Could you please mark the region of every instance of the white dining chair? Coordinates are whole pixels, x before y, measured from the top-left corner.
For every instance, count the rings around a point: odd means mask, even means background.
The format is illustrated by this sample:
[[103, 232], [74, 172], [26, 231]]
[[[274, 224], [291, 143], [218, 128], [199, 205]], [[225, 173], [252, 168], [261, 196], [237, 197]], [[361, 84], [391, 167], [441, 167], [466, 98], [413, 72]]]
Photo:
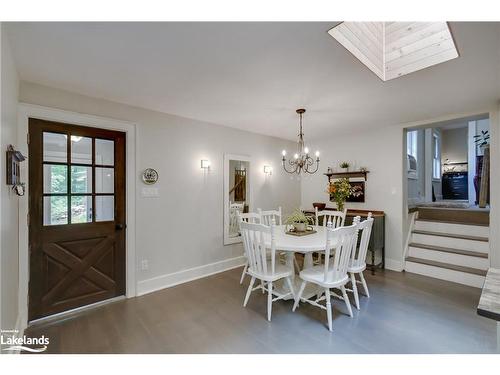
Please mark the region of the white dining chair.
[[[346, 218], [347, 208], [342, 211], [325, 210], [319, 211], [317, 207], [315, 207], [315, 222], [318, 227], [320, 224], [320, 218], [323, 218], [322, 225], [326, 226], [331, 223], [332, 228], [337, 228], [343, 226]], [[314, 264], [321, 264], [322, 257], [322, 253], [320, 252]]]
[[327, 223], [332, 223], [332, 228], [336, 228], [344, 226], [347, 210], [346, 208], [342, 211], [326, 210], [318, 211], [318, 207], [315, 207], [315, 215], [316, 225], [320, 226], [319, 222], [319, 218], [323, 217], [323, 226], [327, 226]]
[[[332, 331], [332, 318], [331, 295], [341, 299], [345, 302], [350, 317], [353, 316], [352, 310], [345, 286], [349, 282], [349, 278], [347, 270], [356, 238], [356, 225], [340, 227], [335, 229], [328, 226], [326, 232], [325, 263], [321, 265], [311, 267], [300, 272], [300, 277], [302, 281], [300, 288], [296, 296], [293, 311], [296, 309], [300, 301], [306, 302], [326, 310], [329, 330]], [[324, 295], [318, 296], [313, 300], [301, 298], [307, 283], [312, 283], [324, 289]], [[341, 289], [342, 297], [329, 290], [332, 289]], [[332, 258], [329, 257], [334, 247], [335, 250]], [[325, 306], [319, 303], [324, 300], [326, 301]]]
[[237, 217], [238, 213], [243, 213], [244, 209], [244, 203], [234, 203], [230, 202], [229, 209], [230, 210], [229, 215], [230, 215], [229, 222], [229, 233], [237, 236], [239, 227], [238, 223], [238, 219]]
[[[249, 264], [247, 272], [252, 277], [245, 297], [243, 306], [247, 305], [251, 292], [257, 289], [261, 289], [260, 285], [254, 289], [255, 280], [258, 279], [267, 286], [268, 297], [267, 298], [267, 318], [270, 322], [272, 313], [272, 303], [278, 300], [291, 296], [295, 299], [295, 295], [291, 279], [294, 269], [276, 262], [275, 231], [276, 229], [273, 221], [269, 226], [244, 222], [240, 222], [241, 234], [242, 234], [245, 251], [248, 258]], [[281, 279], [285, 279], [290, 292], [284, 294], [280, 294], [273, 290], [273, 283]], [[265, 243], [266, 236], [270, 237], [270, 257], [268, 254]]]
[[[366, 296], [370, 297], [366, 281], [362, 272], [366, 269], [366, 257], [374, 220], [370, 211], [367, 219], [361, 222], [359, 215], [354, 219], [357, 226], [358, 237], [360, 232], [361, 237], [359, 243], [359, 247], [356, 246], [353, 250], [348, 267], [348, 272], [350, 276], [356, 307], [359, 311], [359, 296], [357, 286], [358, 283], [362, 284]], [[356, 280], [356, 275], [359, 275], [360, 280]]]
[[[270, 225], [273, 219], [275, 220], [276, 225], [282, 225], [282, 210], [281, 206], [276, 210], [271, 210], [263, 211], [262, 209], [258, 208], [257, 210], [261, 218], [261, 223], [265, 225]], [[280, 263], [284, 264], [287, 261], [283, 258], [286, 256], [286, 253], [282, 252], [279, 257]], [[294, 256], [294, 264], [297, 269], [299, 269], [298, 264]]]
[[268, 226], [271, 225], [272, 220], [274, 219], [277, 226], [278, 225], [282, 225], [282, 210], [281, 206], [276, 210], [270, 210], [264, 211], [259, 208], [257, 210], [261, 218], [261, 223]]
[[[244, 222], [258, 224], [260, 223], [260, 215], [257, 213], [240, 213], [236, 216], [238, 216], [238, 223]], [[246, 256], [246, 252], [245, 254], [246, 261], [245, 263], [240, 280], [240, 284], [242, 284], [245, 276], [247, 274], [248, 264], [248, 259]], [[240, 229], [239, 228], [241, 234], [241, 227]]]

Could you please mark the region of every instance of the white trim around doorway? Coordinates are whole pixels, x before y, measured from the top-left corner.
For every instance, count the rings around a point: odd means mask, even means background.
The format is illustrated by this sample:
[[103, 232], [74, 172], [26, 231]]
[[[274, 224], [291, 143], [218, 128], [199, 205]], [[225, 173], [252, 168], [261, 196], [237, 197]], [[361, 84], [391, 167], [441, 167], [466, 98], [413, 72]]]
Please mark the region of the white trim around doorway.
[[[28, 131], [28, 121], [30, 117], [46, 120], [85, 126], [121, 131], [126, 133], [126, 223], [127, 227], [126, 238], [126, 298], [136, 297], [137, 288], [136, 277], [136, 222], [135, 178], [137, 174], [136, 167], [136, 125], [125, 121], [66, 111], [58, 109], [23, 103], [18, 104], [18, 137], [20, 141], [18, 148], [24, 155], [28, 155], [27, 135]], [[28, 232], [28, 196], [26, 195], [19, 200], [19, 318], [21, 331], [28, 326], [28, 293], [29, 271]], [[21, 163], [21, 180], [26, 183], [26, 192], [28, 192], [28, 162]]]

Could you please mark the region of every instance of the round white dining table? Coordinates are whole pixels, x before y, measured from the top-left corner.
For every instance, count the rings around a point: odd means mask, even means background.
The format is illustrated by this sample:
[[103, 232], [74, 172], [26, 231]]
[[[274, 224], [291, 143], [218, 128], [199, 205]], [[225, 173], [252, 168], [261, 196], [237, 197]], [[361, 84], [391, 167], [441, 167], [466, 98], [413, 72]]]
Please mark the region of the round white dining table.
[[[286, 233], [287, 227], [286, 225], [277, 225], [275, 228], [275, 245], [276, 251], [282, 252], [286, 252], [286, 263], [290, 268], [294, 268], [294, 261], [295, 253], [299, 253], [304, 254], [304, 260], [303, 269], [308, 268], [313, 266], [313, 252], [318, 252], [325, 251], [326, 247], [326, 227], [320, 226], [311, 226], [316, 233], [300, 236], [292, 235]], [[266, 248], [271, 248], [271, 239], [269, 235], [264, 238]], [[307, 287], [304, 293], [304, 298], [308, 295], [312, 295], [316, 293], [316, 289], [312, 289], [309, 291]], [[296, 292], [300, 284], [300, 280], [293, 277], [293, 282]], [[286, 293], [288, 288], [284, 284], [280, 284], [278, 288], [283, 290], [279, 293]], [[330, 245], [335, 249], [335, 242]]]

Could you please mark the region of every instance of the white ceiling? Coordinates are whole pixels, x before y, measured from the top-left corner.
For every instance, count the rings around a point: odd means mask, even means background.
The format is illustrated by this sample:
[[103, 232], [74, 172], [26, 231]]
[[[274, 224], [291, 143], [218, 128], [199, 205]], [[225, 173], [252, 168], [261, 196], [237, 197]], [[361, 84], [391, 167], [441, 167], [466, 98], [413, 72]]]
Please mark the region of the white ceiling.
[[326, 23], [12, 23], [7, 28], [21, 79], [91, 96], [288, 139], [296, 139], [298, 121], [295, 108], [306, 107], [304, 122], [306, 140], [350, 131], [425, 119], [452, 113], [481, 110], [495, 103], [500, 96], [500, 23], [449, 23], [460, 55], [457, 59], [384, 83], [327, 33], [337, 22]]

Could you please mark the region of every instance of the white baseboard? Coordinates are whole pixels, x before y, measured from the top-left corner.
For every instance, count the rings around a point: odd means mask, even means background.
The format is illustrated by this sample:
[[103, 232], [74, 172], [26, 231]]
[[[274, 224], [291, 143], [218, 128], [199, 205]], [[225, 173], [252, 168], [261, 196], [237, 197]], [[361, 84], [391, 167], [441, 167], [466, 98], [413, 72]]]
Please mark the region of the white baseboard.
[[403, 264], [401, 261], [390, 259], [386, 259], [385, 262], [385, 268], [393, 271], [402, 272], [403, 270]]
[[137, 289], [137, 295], [139, 296], [187, 282], [202, 278], [242, 266], [245, 264], [245, 257], [241, 256], [205, 265], [188, 269], [173, 273], [159, 276], [138, 282]]

